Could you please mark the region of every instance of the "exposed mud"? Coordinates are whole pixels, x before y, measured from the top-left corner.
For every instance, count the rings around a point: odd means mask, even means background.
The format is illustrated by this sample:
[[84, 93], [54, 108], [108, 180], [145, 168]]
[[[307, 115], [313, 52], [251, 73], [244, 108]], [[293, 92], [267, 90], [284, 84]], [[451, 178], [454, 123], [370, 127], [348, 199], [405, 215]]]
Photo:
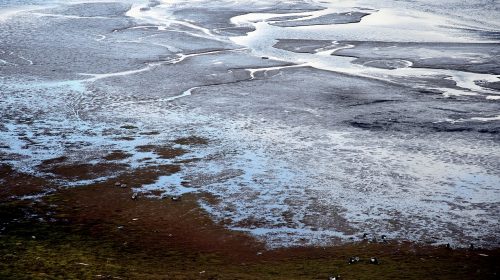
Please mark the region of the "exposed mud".
[[[0, 275], [5, 279], [60, 277], [67, 279], [86, 278], [169, 279], [286, 279], [326, 279], [330, 276], [339, 274], [348, 279], [383, 279], [390, 278], [420, 279], [426, 275], [435, 275], [435, 279], [462, 279], [468, 277], [483, 279], [496, 279], [500, 254], [498, 250], [464, 249], [459, 250], [383, 240], [378, 236], [368, 236], [341, 246], [327, 247], [308, 247], [268, 250], [264, 244], [245, 234], [228, 230], [223, 224], [217, 224], [199, 207], [197, 201], [205, 195], [185, 195], [175, 200], [168, 198], [160, 200], [140, 196], [133, 200], [131, 188], [115, 185], [116, 179], [97, 184], [76, 188], [64, 189], [36, 200], [4, 200], [0, 205], [0, 224], [1, 228], [0, 247]], [[121, 184], [131, 185], [151, 181], [150, 172], [139, 172], [117, 178]], [[2, 185], [7, 187], [27, 178], [21, 174], [8, 177]], [[359, 256], [362, 260], [356, 264], [348, 264], [347, 260], [353, 256]], [[369, 264], [370, 257], [377, 257], [379, 265]]]
[[[491, 2], [444, 3], [437, 1], [257, 1], [110, 1], [10, 0], [0, 5], [0, 193], [2, 212], [2, 277], [15, 278], [29, 270], [27, 278], [95, 278], [99, 277], [213, 279], [324, 279], [337, 272], [349, 279], [427, 278], [431, 275], [445, 279], [490, 279], [498, 273], [500, 174], [500, 139], [498, 26]], [[346, 258], [380, 256], [381, 265], [347, 265]], [[442, 248], [447, 243], [458, 251]]]

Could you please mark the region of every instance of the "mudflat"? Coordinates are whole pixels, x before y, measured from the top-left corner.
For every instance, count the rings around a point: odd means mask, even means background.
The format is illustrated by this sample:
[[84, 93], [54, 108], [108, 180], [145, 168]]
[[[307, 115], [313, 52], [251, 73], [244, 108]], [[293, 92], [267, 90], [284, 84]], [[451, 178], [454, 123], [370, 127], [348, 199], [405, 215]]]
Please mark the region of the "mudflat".
[[359, 0], [354, 3], [340, 1], [69, 1], [10, 0], [0, 4], [0, 279], [106, 278], [141, 279], [323, 279], [340, 275], [342, 279], [496, 279], [499, 271], [500, 201], [500, 112], [498, 31], [494, 4], [472, 1], [450, 5], [424, 0], [405, 2]]

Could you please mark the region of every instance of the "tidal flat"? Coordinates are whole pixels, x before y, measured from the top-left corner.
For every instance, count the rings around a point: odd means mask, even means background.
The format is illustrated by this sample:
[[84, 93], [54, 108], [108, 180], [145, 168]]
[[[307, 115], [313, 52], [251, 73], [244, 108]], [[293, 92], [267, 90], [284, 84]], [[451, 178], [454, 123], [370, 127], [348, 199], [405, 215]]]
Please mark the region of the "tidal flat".
[[[333, 275], [341, 275], [342, 279], [419, 279], [433, 275], [433, 279], [461, 279], [465, 276], [480, 279], [495, 279], [499, 266], [500, 253], [498, 249], [464, 248], [452, 248], [392, 240], [385, 240], [380, 236], [372, 236], [334, 246], [303, 246], [269, 249], [265, 243], [243, 233], [230, 230], [222, 223], [216, 223], [198, 204], [199, 199], [215, 201], [215, 196], [187, 194], [176, 200], [169, 197], [158, 199], [159, 192], [151, 191], [152, 198], [143, 193], [135, 199], [131, 199], [133, 191], [121, 184], [143, 184], [154, 181], [156, 170], [141, 170], [119, 177], [120, 187], [113, 181], [75, 188], [59, 189], [40, 179], [4, 168], [0, 171], [9, 177], [3, 184], [15, 188], [21, 199], [6, 199], [2, 192], [1, 208], [2, 234], [0, 241], [0, 278], [5, 279], [325, 279]], [[29, 194], [50, 187], [42, 197], [29, 197]], [[349, 264], [348, 259], [359, 255], [359, 263]], [[160, 172], [176, 172], [176, 168], [169, 167]], [[371, 257], [377, 257], [378, 264], [369, 264]]]
[[[499, 271], [500, 217], [500, 69], [498, 5], [487, 1], [351, 1], [229, 1], [132, 0], [114, 1], [7, 0], [0, 4], [0, 279], [328, 279], [340, 274], [342, 279], [497, 279]], [[361, 259], [349, 265], [348, 259], [357, 257]]]

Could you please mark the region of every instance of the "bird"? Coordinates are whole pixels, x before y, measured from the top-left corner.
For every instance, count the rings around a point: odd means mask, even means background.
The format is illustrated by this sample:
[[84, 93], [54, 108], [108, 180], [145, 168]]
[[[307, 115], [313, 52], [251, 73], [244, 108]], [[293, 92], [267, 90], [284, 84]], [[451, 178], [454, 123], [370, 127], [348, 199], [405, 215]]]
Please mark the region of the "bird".
[[367, 239], [368, 235], [369, 234], [365, 233], [363, 235], [363, 239]]
[[335, 275], [337, 276], [329, 276], [329, 278], [327, 279], [332, 280], [340, 280], [340, 278], [341, 280], [340, 275]]
[[451, 247], [450, 243], [448, 243], [445, 245], [446, 249], [451, 249]]
[[138, 197], [138, 193], [133, 193], [132, 198], [131, 196], [132, 200], [136, 200]]
[[370, 264], [373, 264], [378, 265], [379, 263], [378, 259], [374, 257], [371, 257], [369, 261]]
[[388, 236], [384, 235], [381, 235], [381, 238], [384, 243], [386, 243], [387, 242], [386, 237]]
[[474, 250], [474, 245], [472, 242], [469, 247], [470, 250]]
[[356, 256], [357, 257], [350, 257], [348, 261], [348, 264], [354, 264], [360, 261], [360, 258]]

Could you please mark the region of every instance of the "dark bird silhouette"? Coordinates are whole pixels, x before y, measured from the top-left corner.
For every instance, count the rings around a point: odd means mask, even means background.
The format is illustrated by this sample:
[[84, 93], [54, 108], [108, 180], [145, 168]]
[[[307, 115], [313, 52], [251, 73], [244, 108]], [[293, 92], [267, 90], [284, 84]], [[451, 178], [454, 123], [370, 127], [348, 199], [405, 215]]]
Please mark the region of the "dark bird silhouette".
[[354, 264], [360, 261], [360, 258], [356, 256], [357, 257], [350, 257], [348, 261], [348, 264]]

